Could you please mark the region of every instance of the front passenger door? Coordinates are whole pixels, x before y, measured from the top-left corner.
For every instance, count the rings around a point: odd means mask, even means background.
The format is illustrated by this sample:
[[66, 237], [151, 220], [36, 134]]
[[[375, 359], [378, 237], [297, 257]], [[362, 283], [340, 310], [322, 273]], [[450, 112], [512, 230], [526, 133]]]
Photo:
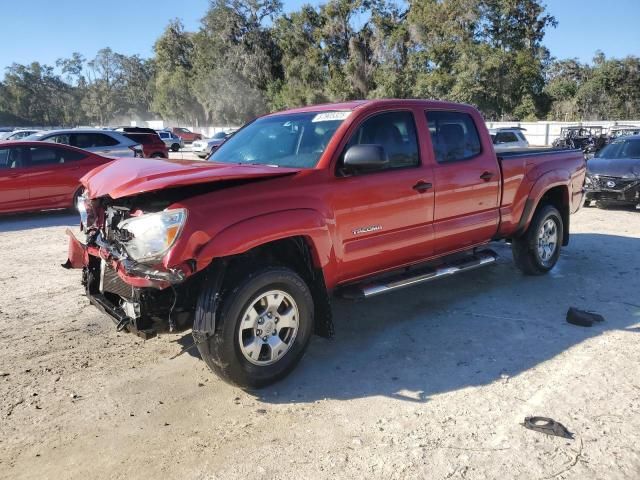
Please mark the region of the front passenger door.
[[[376, 114], [365, 119], [352, 134], [338, 162], [336, 173], [337, 177], [331, 186], [332, 210], [335, 216], [336, 230], [336, 254], [338, 265], [338, 281], [343, 282], [421, 260], [431, 255], [433, 235], [433, 190], [428, 185], [433, 182], [431, 167], [421, 162], [413, 113], [409, 111], [392, 111]], [[351, 146], [365, 144], [381, 145], [389, 158], [389, 166], [383, 170], [369, 171], [347, 171], [342, 163], [345, 153]]]

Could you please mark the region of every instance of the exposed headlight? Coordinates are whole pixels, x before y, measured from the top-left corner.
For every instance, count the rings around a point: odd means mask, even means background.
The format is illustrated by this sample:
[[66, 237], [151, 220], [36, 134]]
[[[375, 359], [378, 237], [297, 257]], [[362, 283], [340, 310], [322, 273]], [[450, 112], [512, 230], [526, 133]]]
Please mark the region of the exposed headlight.
[[125, 230], [130, 234], [130, 239], [122, 242], [128, 255], [134, 260], [139, 261], [159, 260], [174, 244], [181, 232], [188, 214], [185, 209], [175, 209], [156, 213], [152, 213], [126, 219], [118, 224], [118, 229]]
[[592, 183], [592, 182], [591, 178], [587, 175], [585, 178], [585, 184], [587, 185], [591, 185]]

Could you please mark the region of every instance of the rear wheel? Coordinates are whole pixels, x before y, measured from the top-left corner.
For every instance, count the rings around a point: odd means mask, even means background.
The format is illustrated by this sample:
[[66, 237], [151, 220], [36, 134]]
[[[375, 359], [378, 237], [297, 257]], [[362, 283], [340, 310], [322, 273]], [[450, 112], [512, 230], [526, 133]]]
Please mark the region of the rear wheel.
[[180, 149], [180, 145], [177, 143], [173, 143], [170, 148], [174, 152], [178, 152]]
[[163, 154], [159, 152], [156, 152], [151, 155], [152, 158], [165, 158], [164, 154]]
[[[225, 380], [244, 388], [258, 388], [266, 386], [286, 376], [301, 359], [308, 344], [313, 328], [313, 300], [308, 286], [294, 271], [283, 267], [268, 267], [254, 273], [227, 292], [223, 298], [219, 323], [214, 334], [206, 339], [206, 348], [200, 348], [201, 355], [210, 368]], [[208, 308], [201, 302], [208, 302], [214, 297], [209, 286], [205, 286], [199, 300], [199, 308]]]
[[564, 234], [564, 226], [560, 212], [554, 206], [546, 205], [537, 210], [526, 232], [520, 237], [513, 239], [512, 250], [515, 263], [522, 272], [528, 275], [540, 275], [546, 273], [554, 267], [560, 255], [560, 247]]

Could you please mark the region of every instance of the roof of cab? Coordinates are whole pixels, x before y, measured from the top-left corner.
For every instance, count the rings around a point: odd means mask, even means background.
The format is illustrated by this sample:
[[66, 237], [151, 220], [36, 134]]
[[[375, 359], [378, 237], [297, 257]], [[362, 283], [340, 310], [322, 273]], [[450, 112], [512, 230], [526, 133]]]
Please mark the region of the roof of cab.
[[352, 111], [366, 106], [403, 105], [401, 104], [411, 105], [422, 104], [428, 107], [434, 108], [445, 106], [450, 107], [454, 103], [445, 101], [421, 99], [372, 99], [370, 100], [356, 100], [334, 103], [329, 103], [313, 105], [279, 111], [266, 115], [267, 116], [282, 114], [290, 114], [311, 112], [334, 111]]

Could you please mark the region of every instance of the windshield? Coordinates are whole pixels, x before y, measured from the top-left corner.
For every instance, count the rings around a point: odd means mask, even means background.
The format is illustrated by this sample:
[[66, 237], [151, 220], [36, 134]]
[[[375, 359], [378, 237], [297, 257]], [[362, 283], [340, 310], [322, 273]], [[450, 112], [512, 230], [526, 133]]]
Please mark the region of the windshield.
[[314, 168], [321, 155], [337, 129], [351, 112], [345, 111], [327, 111], [277, 115], [260, 118], [243, 128], [222, 144], [214, 154], [209, 157], [209, 161], [229, 163], [263, 164], [283, 167], [306, 168]]
[[640, 139], [634, 139], [632, 140], [616, 141], [609, 144], [596, 154], [596, 157], [600, 158], [615, 159], [631, 158], [636, 159], [640, 159]]

